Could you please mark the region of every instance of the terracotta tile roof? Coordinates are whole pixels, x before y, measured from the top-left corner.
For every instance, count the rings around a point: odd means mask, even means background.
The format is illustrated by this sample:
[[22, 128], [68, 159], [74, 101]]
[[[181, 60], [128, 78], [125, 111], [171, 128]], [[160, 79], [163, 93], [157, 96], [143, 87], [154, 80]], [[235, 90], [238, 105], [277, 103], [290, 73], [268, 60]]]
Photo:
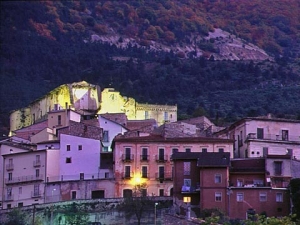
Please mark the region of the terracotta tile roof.
[[57, 128], [58, 134], [65, 134], [75, 136], [100, 140], [102, 139], [102, 128], [100, 128], [95, 126], [87, 125], [85, 124], [72, 121], [70, 121], [69, 126], [58, 129]]
[[197, 166], [200, 167], [228, 167], [230, 164], [230, 153], [220, 152], [175, 152], [177, 153], [173, 153], [171, 158], [176, 161], [177, 160], [197, 160]]
[[219, 166], [225, 167], [229, 167], [230, 163], [230, 153], [226, 152], [202, 152], [199, 157], [198, 159], [197, 166], [200, 167], [217, 167], [215, 166], [221, 167]]
[[100, 116], [104, 118], [119, 124], [123, 126], [126, 126], [128, 121], [127, 117], [125, 113], [107, 113], [103, 114], [100, 114]]
[[215, 138], [199, 137], [180, 137], [166, 138], [160, 135], [157, 135], [151, 134], [148, 136], [130, 137], [126, 137], [123, 135], [119, 135], [115, 138], [115, 142], [181, 142], [200, 143], [205, 143], [209, 142], [218, 143], [234, 143], [234, 140], [228, 139]]
[[14, 136], [27, 140], [30, 140], [30, 137], [38, 133], [48, 127], [48, 120], [44, 120], [44, 121], [37, 123], [31, 125], [18, 130], [14, 131], [15, 135]]
[[149, 119], [145, 120], [128, 120], [127, 123], [126, 127], [130, 130], [138, 130], [142, 129], [146, 127], [156, 127], [157, 125], [157, 123], [155, 119]]
[[246, 159], [233, 159], [231, 162], [231, 167], [230, 171], [233, 172], [252, 172], [250, 173], [259, 172], [265, 172], [265, 159], [263, 158], [250, 158]]

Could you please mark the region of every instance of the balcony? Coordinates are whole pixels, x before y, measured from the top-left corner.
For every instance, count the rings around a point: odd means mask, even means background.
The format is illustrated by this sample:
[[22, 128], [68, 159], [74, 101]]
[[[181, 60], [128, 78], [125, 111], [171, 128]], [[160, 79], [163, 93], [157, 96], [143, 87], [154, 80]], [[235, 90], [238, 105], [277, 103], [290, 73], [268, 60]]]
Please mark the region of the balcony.
[[8, 171], [12, 171], [14, 168], [14, 164], [10, 163], [6, 165], [6, 170]]
[[149, 173], [141, 173], [141, 178], [148, 179], [149, 179]]
[[166, 172], [164, 173], [157, 173], [155, 174], [156, 180], [162, 181], [163, 180], [168, 181], [172, 181], [173, 179], [173, 174], [170, 172]]
[[195, 186], [182, 186], [181, 193], [183, 194], [198, 193], [200, 192], [200, 186], [199, 184]]
[[149, 155], [140, 155], [140, 161], [143, 162], [148, 162], [149, 160]]
[[32, 191], [31, 193], [31, 197], [34, 198], [38, 198], [42, 196], [41, 191], [39, 190], [37, 191]]
[[40, 167], [41, 165], [41, 161], [39, 160], [33, 162], [33, 167]]
[[122, 161], [125, 162], [132, 162], [134, 159], [134, 155], [132, 154], [122, 154]]
[[155, 155], [155, 158], [156, 162], [166, 162], [168, 159], [167, 155]]
[[4, 201], [8, 202], [9, 201], [13, 201], [14, 200], [14, 196], [12, 195], [5, 195], [4, 197]]
[[9, 184], [22, 183], [29, 182], [40, 181], [44, 180], [44, 178], [42, 174], [38, 175], [40, 176], [33, 175], [27, 176], [16, 177], [9, 179], [6, 178], [5, 180], [5, 184]]
[[133, 173], [124, 172], [122, 175], [122, 179], [129, 179], [133, 178]]
[[300, 142], [300, 136], [295, 136], [291, 135], [285, 136], [281, 134], [265, 134], [261, 137], [257, 137], [259, 136], [255, 133], [249, 133], [247, 136], [246, 140], [260, 140], [283, 141], [296, 142]]

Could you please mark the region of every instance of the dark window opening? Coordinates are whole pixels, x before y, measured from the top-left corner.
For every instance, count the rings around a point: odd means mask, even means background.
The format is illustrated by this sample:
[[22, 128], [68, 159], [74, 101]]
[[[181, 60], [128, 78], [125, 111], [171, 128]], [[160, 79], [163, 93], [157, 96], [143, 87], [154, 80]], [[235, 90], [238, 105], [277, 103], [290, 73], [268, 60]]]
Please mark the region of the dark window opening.
[[92, 199], [103, 199], [105, 197], [105, 193], [104, 190], [95, 190], [97, 191], [92, 191]]

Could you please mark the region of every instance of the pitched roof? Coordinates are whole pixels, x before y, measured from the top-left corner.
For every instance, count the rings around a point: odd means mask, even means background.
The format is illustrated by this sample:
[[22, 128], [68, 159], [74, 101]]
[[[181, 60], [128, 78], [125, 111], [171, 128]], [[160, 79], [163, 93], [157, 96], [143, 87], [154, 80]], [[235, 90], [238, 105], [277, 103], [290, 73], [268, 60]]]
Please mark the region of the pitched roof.
[[226, 152], [202, 152], [201, 154], [200, 152], [200, 157], [198, 158], [197, 165], [199, 167], [229, 167], [230, 163], [230, 153]]

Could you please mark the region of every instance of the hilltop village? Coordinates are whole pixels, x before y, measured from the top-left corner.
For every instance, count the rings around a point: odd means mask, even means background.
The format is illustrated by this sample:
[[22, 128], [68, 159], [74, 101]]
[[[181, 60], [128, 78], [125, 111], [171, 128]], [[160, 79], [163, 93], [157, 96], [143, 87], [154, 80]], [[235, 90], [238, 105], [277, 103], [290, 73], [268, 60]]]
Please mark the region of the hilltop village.
[[132, 196], [134, 187], [137, 183], [146, 184], [142, 195], [161, 197], [172, 196], [174, 209], [180, 213], [180, 208], [185, 206], [184, 199], [188, 199], [192, 213], [205, 209], [218, 208], [231, 218], [245, 219], [246, 212], [250, 210], [260, 213], [264, 212], [269, 216], [285, 216], [290, 214], [291, 206], [288, 185], [292, 178], [300, 178], [300, 120], [273, 118], [271, 114], [261, 117], [244, 118], [226, 127], [216, 126], [205, 116], [177, 121], [177, 105], [157, 105], [138, 103], [132, 98], [123, 96], [111, 87], [101, 90], [99, 86], [83, 82], [62, 85], [24, 108], [13, 111], [10, 116], [10, 137], [0, 142], [0, 188], [0, 208], [4, 209], [64, 201], [112, 198], [121, 198]]

